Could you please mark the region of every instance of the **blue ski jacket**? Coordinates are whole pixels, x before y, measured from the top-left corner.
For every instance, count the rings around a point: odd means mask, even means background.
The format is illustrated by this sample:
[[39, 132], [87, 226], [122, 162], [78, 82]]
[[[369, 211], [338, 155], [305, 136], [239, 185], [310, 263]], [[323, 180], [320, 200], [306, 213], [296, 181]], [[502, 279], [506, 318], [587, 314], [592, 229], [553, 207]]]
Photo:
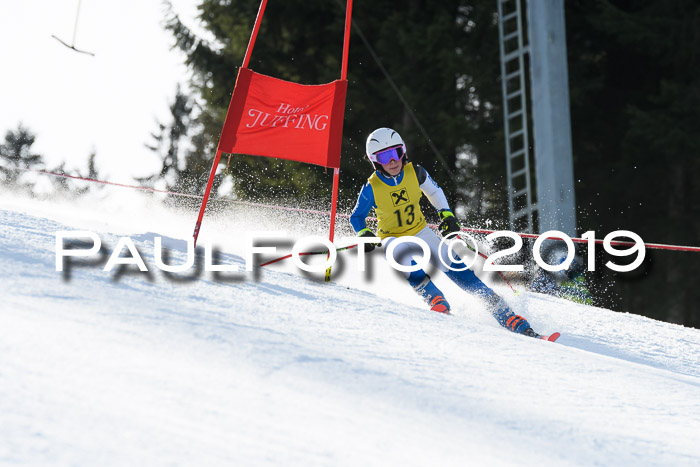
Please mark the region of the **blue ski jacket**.
[[[372, 187], [367, 181], [359, 193], [358, 199], [350, 217], [350, 222], [356, 233], [366, 228], [366, 220], [372, 209], [376, 208], [375, 198]], [[422, 166], [414, 164], [416, 174], [421, 190], [426, 196], [436, 210], [450, 209], [443, 191]], [[384, 174], [379, 171], [376, 171], [377, 176], [384, 182], [391, 186], [396, 186], [402, 182], [404, 174], [403, 169], [399, 174], [393, 177]]]

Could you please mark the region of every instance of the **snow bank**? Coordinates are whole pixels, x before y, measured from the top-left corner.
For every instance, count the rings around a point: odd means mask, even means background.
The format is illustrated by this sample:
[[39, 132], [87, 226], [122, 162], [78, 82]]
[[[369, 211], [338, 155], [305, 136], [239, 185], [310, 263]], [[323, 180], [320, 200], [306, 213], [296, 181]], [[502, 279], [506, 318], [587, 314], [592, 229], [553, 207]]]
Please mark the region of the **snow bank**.
[[[55, 231], [96, 230], [109, 248], [124, 234], [132, 237], [148, 265], [153, 267], [153, 237], [165, 236], [174, 263], [185, 262], [184, 240], [192, 234], [193, 215], [165, 210], [156, 202], [121, 193], [70, 203], [29, 201], [2, 194], [0, 209], [0, 464], [165, 465], [698, 465], [700, 461], [700, 331], [632, 315], [580, 305], [537, 294], [498, 289], [517, 312], [524, 315], [539, 332], [561, 331], [562, 337], [554, 344], [516, 335], [502, 329], [475, 298], [469, 297], [436, 275], [454, 308], [452, 317], [428, 312], [397, 274], [374, 254], [368, 277], [356, 272], [355, 253], [344, 252], [330, 285], [283, 262], [260, 271], [215, 277], [201, 272], [191, 280], [169, 278], [155, 270], [146, 275], [129, 268], [121, 274], [107, 273], [95, 264], [74, 266], [69, 280], [55, 270]], [[242, 208], [207, 218], [201, 238], [220, 247], [222, 263], [243, 265], [242, 232], [283, 228], [293, 235], [324, 235], [324, 221], [291, 214], [261, 216], [255, 210]]]

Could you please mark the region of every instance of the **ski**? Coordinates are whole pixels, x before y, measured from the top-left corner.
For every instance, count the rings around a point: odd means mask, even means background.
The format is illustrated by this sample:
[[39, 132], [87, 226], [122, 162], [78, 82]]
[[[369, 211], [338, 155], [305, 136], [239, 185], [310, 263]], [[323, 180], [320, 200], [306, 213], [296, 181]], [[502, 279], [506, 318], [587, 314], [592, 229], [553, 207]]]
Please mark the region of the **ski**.
[[560, 333], [558, 332], [556, 332], [550, 335], [542, 335], [539, 337], [540, 339], [552, 342], [554, 342], [560, 337]]
[[550, 341], [550, 342], [554, 342], [560, 337], [560, 333], [556, 332], [550, 335], [541, 335], [533, 330], [532, 328], [528, 328], [523, 334], [529, 337]]

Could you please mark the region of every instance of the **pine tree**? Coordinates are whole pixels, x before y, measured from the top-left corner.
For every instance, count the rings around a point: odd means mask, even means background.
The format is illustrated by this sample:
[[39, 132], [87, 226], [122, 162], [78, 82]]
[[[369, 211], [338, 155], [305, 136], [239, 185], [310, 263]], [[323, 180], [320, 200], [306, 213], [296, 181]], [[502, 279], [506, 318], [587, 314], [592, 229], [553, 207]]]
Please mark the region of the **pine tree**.
[[158, 122], [158, 133], [152, 133], [153, 143], [145, 145], [161, 157], [161, 168], [159, 172], [149, 177], [136, 179], [143, 185], [152, 188], [159, 182], [164, 182], [164, 188], [169, 191], [186, 189], [188, 173], [186, 166], [186, 153], [183, 147], [187, 142], [187, 137], [193, 122], [191, 118], [193, 110], [193, 101], [183, 93], [178, 84], [174, 100], [170, 107], [170, 114], [173, 120], [168, 124]]
[[[69, 198], [75, 198], [86, 194], [92, 191], [97, 191], [102, 189], [104, 185], [96, 183], [91, 183], [84, 181], [76, 181], [68, 177], [53, 176], [50, 179], [54, 187], [54, 195]], [[79, 170], [73, 174], [80, 178], [95, 180], [99, 180], [100, 176], [97, 170], [95, 162], [96, 157], [96, 153], [93, 149], [88, 159], [87, 174]], [[56, 167], [48, 170], [50, 172], [63, 175], [73, 175], [65, 171], [65, 161]]]
[[31, 192], [32, 188], [31, 184], [23, 182], [22, 179], [26, 172], [24, 169], [37, 169], [41, 167], [43, 162], [42, 156], [33, 152], [32, 147], [36, 139], [36, 135], [20, 123], [16, 130], [9, 130], [6, 134], [4, 143], [0, 145], [0, 173], [3, 177], [3, 185], [8, 188], [13, 189], [19, 189]]
[[[341, 206], [351, 207], [357, 191], [369, 175], [370, 167], [364, 154], [365, 137], [378, 126], [390, 126], [400, 132], [408, 144], [410, 160], [424, 165], [445, 188], [454, 203], [464, 205], [478, 195], [488, 201], [473, 205], [493, 215], [503, 214], [504, 187], [495, 185], [483, 168], [504, 172], [502, 144], [498, 142], [501, 115], [499, 110], [500, 90], [497, 85], [498, 59], [497, 29], [493, 19], [495, 3], [484, 0], [469, 3], [462, 1], [431, 2], [418, 0], [401, 3], [380, 0], [373, 2], [355, 2], [352, 19], [356, 27], [351, 40], [348, 74], [349, 82], [341, 163]], [[337, 79], [340, 74], [345, 1], [310, 0], [306, 2], [275, 2], [268, 4], [249, 67], [257, 72], [305, 84], [320, 84]], [[212, 44], [196, 36], [171, 12], [166, 25], [176, 38], [176, 46], [187, 54], [187, 62], [193, 71], [193, 86], [201, 100], [199, 147], [198, 157], [211, 161], [229, 102], [237, 71], [241, 63], [259, 5], [259, 0], [225, 2], [202, 0], [199, 6], [201, 23], [216, 39]], [[246, 197], [283, 197], [328, 199], [331, 175], [321, 168], [291, 161], [236, 155], [230, 159], [230, 173], [234, 175], [237, 194]], [[481, 44], [488, 43], [478, 55], [471, 53], [468, 46]], [[207, 178], [209, 161], [197, 176]], [[477, 191], [468, 185], [480, 185]]]
[[[700, 5], [693, 0], [643, 1], [600, 0], [594, 3], [583, 1], [567, 2], [567, 20], [575, 175], [577, 180], [576, 194], [580, 230], [612, 231], [623, 228], [637, 232], [647, 241], [678, 244], [695, 244], [700, 236], [700, 189], [695, 181], [700, 177], [700, 140], [697, 136], [697, 123], [700, 119], [700, 78], [697, 73], [700, 63]], [[700, 313], [693, 313], [700, 294], [693, 285], [700, 279], [700, 271], [693, 263], [698, 261], [687, 254], [649, 252], [654, 267], [642, 275], [615, 275], [621, 303], [606, 302], [606, 306], [640, 311], [657, 318], [696, 326], [700, 325]], [[656, 287], [644, 287], [645, 281], [656, 281]], [[665, 287], [665, 293], [659, 293], [657, 287]]]

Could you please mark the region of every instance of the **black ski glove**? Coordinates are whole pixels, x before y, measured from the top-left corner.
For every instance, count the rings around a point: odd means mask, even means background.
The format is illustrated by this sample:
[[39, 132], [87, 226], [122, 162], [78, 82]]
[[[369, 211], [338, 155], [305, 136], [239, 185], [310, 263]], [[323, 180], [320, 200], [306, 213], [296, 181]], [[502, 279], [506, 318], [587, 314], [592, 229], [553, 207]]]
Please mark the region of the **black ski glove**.
[[[376, 236], [369, 228], [365, 228], [360, 231], [358, 235], [360, 237], [374, 237]], [[375, 247], [380, 245], [380, 243], [365, 243], [364, 245], [364, 249], [365, 253], [372, 252], [375, 248]]]
[[442, 221], [439, 226], [439, 229], [443, 237], [445, 237], [453, 233], [460, 231], [461, 227], [453, 213], [449, 209], [445, 209], [438, 212]]

